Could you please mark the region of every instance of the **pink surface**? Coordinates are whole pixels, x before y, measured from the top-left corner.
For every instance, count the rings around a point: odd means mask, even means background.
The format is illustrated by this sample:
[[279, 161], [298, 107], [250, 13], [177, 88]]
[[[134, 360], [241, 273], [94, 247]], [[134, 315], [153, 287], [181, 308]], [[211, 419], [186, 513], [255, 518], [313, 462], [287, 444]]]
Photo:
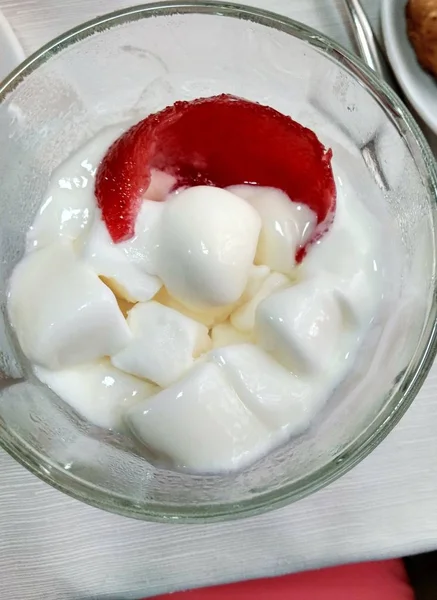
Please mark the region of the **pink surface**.
[[272, 579], [262, 579], [156, 597], [162, 600], [265, 600], [414, 600], [414, 593], [408, 581], [403, 562], [399, 559], [342, 566], [280, 577]]

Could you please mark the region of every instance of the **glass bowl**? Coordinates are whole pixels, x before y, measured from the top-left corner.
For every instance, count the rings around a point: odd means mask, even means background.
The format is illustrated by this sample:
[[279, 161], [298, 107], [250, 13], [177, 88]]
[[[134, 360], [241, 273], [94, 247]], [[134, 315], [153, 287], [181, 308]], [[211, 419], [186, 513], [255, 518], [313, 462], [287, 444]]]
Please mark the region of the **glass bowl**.
[[[136, 7], [104, 16], [64, 34], [28, 59], [0, 85], [0, 165], [1, 187], [0, 218], [0, 298], [3, 320], [0, 326], [0, 445], [44, 481], [82, 501], [119, 514], [148, 520], [200, 522], [248, 516], [290, 503], [330, 483], [365, 457], [389, 432], [413, 401], [432, 363], [436, 348], [435, 251], [436, 175], [434, 159], [417, 125], [396, 95], [354, 57], [323, 35], [285, 17], [243, 6], [214, 2], [167, 2]], [[82, 143], [108, 124], [137, 120], [177, 100], [213, 95], [223, 91], [274, 107], [315, 130], [322, 142], [333, 149], [333, 165], [338, 187], [348, 183], [367, 208], [392, 225], [393, 236], [386, 240], [386, 250], [399, 256], [399, 267], [385, 274], [384, 298], [349, 375], [337, 388], [310, 430], [240, 473], [203, 477], [153, 468], [128, 439], [85, 422], [33, 376], [8, 327], [5, 310], [8, 277], [25, 249], [24, 236], [40, 203], [52, 170]]]

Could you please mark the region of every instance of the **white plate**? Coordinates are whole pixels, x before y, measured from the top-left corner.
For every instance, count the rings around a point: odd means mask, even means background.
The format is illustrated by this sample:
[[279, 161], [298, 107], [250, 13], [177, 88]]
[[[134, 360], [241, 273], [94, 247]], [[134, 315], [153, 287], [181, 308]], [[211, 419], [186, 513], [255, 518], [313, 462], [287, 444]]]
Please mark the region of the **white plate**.
[[406, 0], [382, 0], [382, 26], [386, 51], [394, 73], [404, 93], [418, 113], [434, 132], [437, 133], [437, 80], [425, 72], [418, 63], [413, 49], [407, 37], [405, 11]]
[[0, 11], [0, 82], [21, 62], [24, 60], [25, 56], [24, 52], [9, 23]]

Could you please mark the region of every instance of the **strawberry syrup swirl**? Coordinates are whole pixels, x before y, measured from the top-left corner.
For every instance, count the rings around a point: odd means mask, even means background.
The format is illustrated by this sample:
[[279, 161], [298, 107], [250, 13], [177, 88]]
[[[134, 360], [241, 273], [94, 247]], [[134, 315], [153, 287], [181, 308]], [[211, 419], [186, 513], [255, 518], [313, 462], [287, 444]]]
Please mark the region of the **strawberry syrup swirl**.
[[135, 223], [142, 202], [150, 183], [152, 169], [160, 170], [174, 177], [176, 182], [172, 190], [187, 186], [210, 185], [224, 188], [231, 185], [248, 184], [273, 187], [284, 191], [292, 201], [305, 204], [316, 213], [319, 226], [325, 224], [327, 229], [335, 211], [336, 190], [331, 165], [332, 150], [326, 150], [312, 131], [272, 108], [230, 95], [223, 94], [218, 96], [179, 102], [147, 117], [124, 133], [109, 149], [97, 171], [95, 192], [103, 219], [114, 243], [125, 241], [134, 235]]

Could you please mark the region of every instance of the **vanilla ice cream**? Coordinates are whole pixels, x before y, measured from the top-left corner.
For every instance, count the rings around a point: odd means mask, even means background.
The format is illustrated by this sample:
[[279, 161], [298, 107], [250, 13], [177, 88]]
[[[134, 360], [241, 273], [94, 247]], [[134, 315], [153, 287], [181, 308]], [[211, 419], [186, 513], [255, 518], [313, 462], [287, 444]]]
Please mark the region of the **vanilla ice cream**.
[[226, 378], [222, 370], [215, 363], [202, 363], [197, 365], [181, 380], [144, 402], [134, 406], [127, 412], [127, 420], [134, 434], [157, 455], [166, 459], [178, 468], [196, 472], [211, 473], [239, 469], [249, 464], [267, 452], [272, 444], [272, 433], [244, 404]]
[[113, 291], [120, 297], [130, 302], [145, 302], [154, 297], [162, 286], [162, 282], [156, 275], [155, 255], [158, 247], [157, 233], [163, 208], [163, 203], [144, 200], [136, 222], [135, 235], [132, 239], [120, 244], [114, 244], [105, 225], [101, 219], [100, 211], [96, 211], [96, 216], [91, 226], [81, 239], [80, 252], [85, 262], [97, 275], [105, 277]]
[[27, 235], [27, 249], [39, 249], [56, 242], [60, 239], [75, 240], [88, 228], [93, 219], [96, 206], [94, 191], [94, 183], [97, 168], [107, 149], [119, 136], [124, 130], [124, 126], [113, 126], [101, 131], [98, 136], [94, 137], [59, 166], [52, 174], [46, 194], [33, 223]]
[[9, 315], [24, 354], [33, 362], [51, 369], [59, 369], [97, 359], [117, 352], [129, 343], [132, 337], [130, 330], [119, 308], [114, 294], [97, 276], [75, 257], [71, 244], [57, 243], [32, 253], [25, 257], [15, 270], [10, 283], [8, 303]]
[[167, 200], [162, 217], [161, 233], [158, 257], [158, 273], [169, 293], [182, 303], [190, 307], [201, 308], [215, 307], [235, 303], [244, 291], [255, 255], [261, 223], [258, 213], [245, 201], [226, 190], [205, 186], [197, 186], [180, 192]]
[[270, 273], [260, 285], [258, 289], [252, 297], [246, 302], [237, 308], [232, 314], [230, 318], [231, 324], [238, 330], [244, 333], [249, 333], [254, 329], [256, 309], [261, 302], [275, 291], [291, 285], [290, 279], [281, 273]]
[[268, 354], [254, 344], [238, 344], [215, 350], [212, 354], [212, 360], [223, 369], [225, 375], [246, 407], [262, 421], [266, 426], [271, 427], [279, 438], [281, 434], [296, 435], [307, 429], [312, 419], [326, 399], [329, 389], [323, 383], [321, 378], [305, 378], [299, 377], [282, 366]]
[[256, 313], [255, 335], [258, 343], [281, 363], [296, 373], [317, 374], [329, 368], [339, 350], [346, 329], [340, 305], [332, 290], [326, 289], [324, 279], [314, 278], [274, 293], [259, 304]]
[[153, 301], [144, 303], [138, 303], [129, 311], [127, 322], [132, 332], [133, 339], [126, 347], [112, 357], [112, 364], [122, 370], [155, 383], [162, 387], [168, 386], [181, 377], [193, 365], [194, 359], [211, 348], [211, 340], [208, 335], [208, 329], [203, 325], [172, 309]]
[[377, 219], [354, 197], [338, 194], [334, 223], [319, 239], [315, 213], [278, 189], [244, 184], [224, 189], [208, 186], [178, 187], [176, 177], [152, 168], [150, 184], [143, 195], [130, 239], [114, 244], [93, 192], [96, 168], [111, 143], [124, 127], [105, 129], [54, 171], [45, 199], [27, 236], [27, 253], [15, 268], [9, 285], [8, 312], [17, 338], [37, 377], [85, 418], [99, 427], [131, 433], [165, 465], [198, 473], [214, 473], [242, 469], [290, 438], [304, 433], [348, 369], [382, 299], [382, 280], [386, 266], [380, 261], [381, 231]]
[[305, 205], [291, 201], [289, 197], [283, 192], [273, 188], [245, 185], [231, 186], [228, 190], [249, 202], [259, 213], [262, 221], [262, 225], [255, 260], [257, 264], [266, 265], [273, 270], [287, 275], [291, 275], [296, 265], [296, 252], [306, 244], [314, 232], [316, 225], [316, 214]]
[[112, 366], [107, 359], [100, 360], [75, 367], [54, 371], [41, 367], [35, 367], [34, 371], [37, 377], [63, 399], [79, 414], [85, 419], [103, 428], [121, 431], [125, 429], [124, 420], [124, 415], [127, 409], [134, 405], [159, 392], [159, 388], [152, 384], [122, 372]]

